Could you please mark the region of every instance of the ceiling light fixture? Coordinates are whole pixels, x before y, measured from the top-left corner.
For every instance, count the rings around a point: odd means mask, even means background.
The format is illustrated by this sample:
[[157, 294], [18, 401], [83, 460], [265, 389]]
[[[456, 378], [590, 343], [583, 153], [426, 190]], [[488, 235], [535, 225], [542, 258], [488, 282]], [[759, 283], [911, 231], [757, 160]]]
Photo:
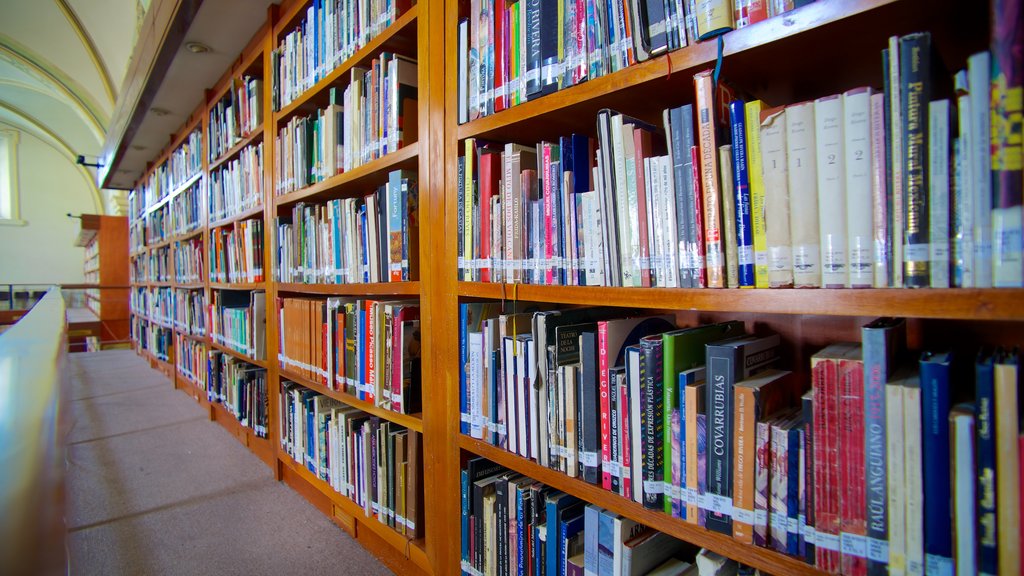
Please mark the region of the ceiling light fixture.
[[190, 41], [185, 44], [186, 49], [195, 54], [207, 53], [211, 51], [210, 47], [200, 42], [194, 41]]
[[152, 107], [149, 111], [155, 115], [155, 116], [162, 117], [170, 115], [170, 111], [162, 108], [156, 107]]

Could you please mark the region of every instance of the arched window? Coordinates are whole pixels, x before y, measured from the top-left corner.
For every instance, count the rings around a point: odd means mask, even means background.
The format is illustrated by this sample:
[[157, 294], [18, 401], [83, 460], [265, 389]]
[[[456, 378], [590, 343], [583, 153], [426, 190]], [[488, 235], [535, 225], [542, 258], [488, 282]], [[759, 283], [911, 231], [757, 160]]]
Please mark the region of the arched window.
[[17, 146], [20, 134], [17, 130], [0, 129], [0, 224], [13, 225], [24, 225], [20, 217], [20, 212], [18, 194]]

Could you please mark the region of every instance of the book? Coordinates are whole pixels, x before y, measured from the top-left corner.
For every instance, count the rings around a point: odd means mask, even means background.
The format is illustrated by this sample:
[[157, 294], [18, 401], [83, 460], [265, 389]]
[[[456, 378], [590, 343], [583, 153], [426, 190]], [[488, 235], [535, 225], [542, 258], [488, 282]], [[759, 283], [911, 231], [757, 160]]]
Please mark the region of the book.
[[959, 403], [950, 410], [949, 420], [951, 457], [950, 462], [950, 470], [952, 478], [953, 516], [955, 521], [953, 534], [954, 546], [955, 569], [957, 573], [970, 573], [977, 569], [976, 536], [976, 516], [975, 505], [976, 500], [975, 447], [975, 407], [973, 403]]
[[906, 529], [906, 574], [911, 575], [922, 575], [926, 573], [925, 553], [924, 514], [923, 443], [924, 425], [922, 419], [922, 391], [919, 373], [902, 382], [903, 410], [903, 457], [904, 479], [903, 504]]
[[975, 363], [976, 411], [975, 418], [977, 430], [976, 450], [977, 498], [977, 534], [978, 574], [993, 575], [998, 574], [997, 506], [998, 498], [996, 475], [997, 471], [996, 432], [997, 423], [994, 373], [995, 355], [992, 350], [982, 349], [978, 354]]
[[1020, 387], [1019, 358], [1017, 350], [998, 350], [994, 362], [995, 449], [996, 453], [996, 510], [999, 568], [999, 573], [1013, 573], [1019, 569], [1021, 561], [1021, 550], [1017, 546], [1020, 541], [1020, 524], [1018, 514], [1020, 507], [1020, 487], [1019, 448], [1018, 444]]
[[951, 407], [951, 366], [953, 359], [952, 353], [924, 351], [920, 359], [920, 378], [922, 401], [922, 442], [928, 449], [923, 452], [924, 508], [924, 537], [926, 572], [949, 573], [954, 572], [952, 532], [947, 527], [953, 523], [952, 502], [953, 498], [948, 455], [950, 451], [950, 441], [948, 421]]
[[747, 159], [749, 163], [751, 228], [754, 268], [755, 288], [769, 288], [769, 260], [767, 238], [767, 226], [765, 184], [762, 159], [761, 140], [761, 113], [765, 106], [760, 100], [751, 100], [745, 104], [745, 120], [747, 151]]
[[817, 193], [816, 144], [815, 135], [815, 102], [804, 102], [786, 107], [786, 154], [788, 178], [791, 248], [791, 254], [795, 287], [819, 287], [821, 283], [819, 209]]
[[928, 195], [928, 118], [927, 109], [931, 96], [930, 62], [931, 44], [930, 34], [926, 32], [905, 35], [899, 39], [900, 79], [902, 150], [904, 193], [903, 202], [905, 222], [903, 259], [904, 269], [904, 285], [911, 288], [926, 287], [930, 284], [929, 222]]
[[950, 102], [946, 99], [929, 102], [928, 189], [930, 263], [929, 267], [930, 281], [929, 286], [933, 288], [950, 288], [950, 282], [950, 153]]
[[718, 152], [719, 159], [718, 164], [721, 170], [720, 181], [722, 190], [721, 207], [721, 213], [723, 225], [722, 230], [724, 249], [724, 256], [723, 265], [725, 272], [725, 288], [739, 288], [739, 282], [737, 231], [735, 225], [736, 209], [732, 165], [732, 144], [726, 144], [719, 147]]
[[[707, 70], [694, 75], [696, 98], [695, 103], [696, 107], [699, 149], [701, 193], [703, 204], [703, 213], [705, 261], [708, 288], [725, 288], [724, 236], [722, 226], [721, 206], [722, 196], [719, 184], [718, 149], [714, 116], [712, 70]], [[705, 14], [712, 9], [709, 5], [705, 10]]]
[[785, 288], [793, 286], [793, 267], [790, 228], [790, 202], [786, 134], [786, 107], [763, 109], [760, 114], [761, 162], [763, 173], [764, 201], [764, 218], [766, 230], [766, 247], [768, 259], [769, 288]]
[[870, 288], [874, 282], [874, 254], [872, 188], [872, 168], [873, 148], [870, 104], [873, 93], [870, 88], [858, 88], [842, 93], [844, 152], [846, 223], [847, 237], [846, 241], [849, 288]]
[[872, 238], [873, 287], [880, 288], [889, 286], [890, 266], [889, 224], [890, 212], [888, 208], [888, 199], [889, 193], [886, 167], [888, 158], [886, 145], [888, 132], [886, 121], [887, 117], [886, 94], [882, 93], [871, 94], [870, 105], [871, 139], [871, 172], [872, 176], [871, 191], [873, 233]]
[[973, 220], [973, 287], [982, 288], [992, 287], [993, 266], [992, 239], [992, 184], [990, 139], [991, 121], [991, 54], [986, 51], [974, 54], [968, 58], [967, 77], [970, 119], [969, 124], [968, 156], [971, 167], [969, 173], [972, 182], [971, 191]]
[[696, 5], [696, 20], [698, 40], [706, 40], [723, 34], [734, 28], [733, 15], [733, 8], [729, 0], [697, 0]]
[[739, 272], [739, 287], [751, 288], [755, 286], [753, 233], [752, 228], [752, 197], [751, 182], [752, 164], [748, 165], [749, 160], [747, 136], [745, 102], [737, 100], [729, 104], [732, 133], [732, 161], [734, 205], [734, 223], [737, 247], [737, 264]]
[[814, 133], [817, 183], [817, 198], [820, 250], [821, 288], [840, 288], [849, 286], [847, 238], [847, 223], [845, 215], [834, 207], [847, 207], [844, 122], [844, 99], [841, 94], [815, 99], [814, 106]]

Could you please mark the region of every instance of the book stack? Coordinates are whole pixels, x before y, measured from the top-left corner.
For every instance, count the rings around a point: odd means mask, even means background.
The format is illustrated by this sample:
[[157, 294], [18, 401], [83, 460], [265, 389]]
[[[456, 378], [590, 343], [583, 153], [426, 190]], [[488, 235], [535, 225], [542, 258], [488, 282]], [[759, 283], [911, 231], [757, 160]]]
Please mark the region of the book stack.
[[603, 509], [482, 458], [472, 458], [466, 462], [461, 474], [462, 532], [462, 573], [468, 576], [496, 574], [579, 575], [587, 574], [660, 575], [697, 574], [691, 567], [697, 548], [613, 512]]
[[376, 0], [328, 0], [310, 3], [303, 18], [294, 29], [284, 35], [270, 56], [272, 75], [272, 109], [279, 111], [312, 87], [374, 38], [391, 26], [398, 17], [410, 9], [412, 4], [407, 0], [383, 2]]
[[210, 173], [209, 206], [209, 217], [212, 222], [232, 217], [262, 205], [263, 201], [263, 142], [244, 147], [238, 156]]
[[165, 198], [170, 191], [166, 186], [166, 163], [161, 163], [149, 176], [143, 184], [142, 191], [144, 205], [147, 209], [156, 205]]
[[211, 230], [209, 242], [210, 259], [210, 281], [220, 283], [252, 283], [264, 281], [263, 264], [264, 260], [263, 249], [263, 220], [258, 218], [233, 222], [231, 225]]
[[171, 362], [173, 349], [173, 331], [154, 322], [142, 320], [139, 327], [142, 333], [142, 337], [145, 341], [144, 349], [147, 350], [159, 361], [167, 363]]
[[987, 163], [988, 132], [975, 134], [970, 127], [990, 123], [988, 52], [975, 54], [955, 77], [958, 101], [931, 100], [931, 86], [951, 83], [931, 73], [928, 57], [932, 50], [928, 32], [892, 38], [884, 54], [884, 90], [862, 87], [800, 103], [776, 107], [742, 96], [723, 82], [713, 91], [711, 70], [694, 75], [695, 104], [665, 110], [660, 128], [607, 109], [597, 115], [597, 140], [577, 134], [529, 145], [480, 143], [468, 138], [459, 165], [459, 267], [461, 280], [564, 285], [739, 288], [1024, 287], [1020, 235], [1020, 171], [1002, 170], [994, 181]]
[[145, 234], [147, 246], [159, 243], [169, 238], [172, 233], [172, 223], [169, 205], [164, 204], [151, 210], [145, 217]]
[[171, 199], [171, 208], [174, 236], [180, 236], [189, 234], [198, 230], [205, 225], [205, 212], [206, 204], [203, 192], [204, 188], [202, 180], [198, 180], [193, 184]]
[[148, 260], [149, 281], [155, 283], [166, 283], [171, 282], [171, 249], [169, 245], [165, 245], [149, 251]]
[[416, 301], [380, 301], [338, 297], [326, 299], [279, 298], [277, 303], [280, 322], [281, 350], [279, 361], [284, 371], [333, 390], [339, 390], [379, 407], [403, 414], [413, 414], [421, 411], [419, 307]]
[[547, 94], [598, 78], [726, 31], [746, 27], [809, 2], [726, 1], [560, 0], [533, 0], [503, 4], [488, 0], [475, 0], [468, 5], [468, 18], [460, 19], [458, 30], [458, 120], [462, 123], [492, 114]]
[[265, 292], [259, 291], [225, 290], [214, 290], [212, 294], [212, 301], [209, 306], [210, 314], [210, 336], [213, 343], [229, 348], [254, 360], [262, 360], [266, 358], [265, 340], [266, 306]]
[[171, 154], [157, 174], [161, 181], [159, 185], [163, 194], [172, 194], [189, 180], [202, 171], [202, 147], [201, 143], [202, 137], [201, 129], [197, 126], [187, 137]]
[[144, 286], [134, 286], [129, 293], [129, 302], [131, 312], [138, 315], [144, 315], [148, 314], [148, 289]]
[[208, 400], [220, 404], [244, 426], [250, 428], [260, 438], [268, 438], [269, 397], [267, 391], [267, 379], [266, 370], [219, 351], [211, 350], [208, 356]]
[[172, 328], [174, 324], [175, 310], [175, 304], [174, 289], [167, 287], [150, 288], [149, 304], [150, 304], [148, 315], [151, 321], [158, 323], [165, 327]]
[[174, 250], [174, 282], [181, 284], [197, 284], [202, 282], [205, 277], [203, 241], [200, 236], [189, 240], [175, 242], [173, 246]]
[[262, 124], [262, 107], [261, 102], [263, 91], [262, 79], [244, 75], [242, 78], [233, 79], [231, 89], [209, 110], [208, 141], [209, 145], [208, 158], [211, 163], [215, 162], [242, 139], [251, 135]]
[[174, 328], [181, 332], [198, 336], [204, 336], [206, 332], [205, 325], [207, 307], [204, 290], [174, 289]]
[[374, 518], [409, 539], [417, 539], [423, 531], [423, 488], [422, 439], [420, 434], [361, 411], [342, 402], [282, 379], [280, 399], [280, 436], [283, 451], [319, 478], [327, 482], [335, 491], [358, 504], [368, 518]]
[[185, 376], [187, 380], [203, 392], [207, 392], [207, 368], [208, 356], [205, 344], [195, 340], [178, 336], [175, 343], [175, 352], [176, 366], [179, 373]]
[[291, 215], [277, 218], [277, 249], [275, 253], [278, 281], [285, 282], [328, 284], [345, 284], [418, 280], [418, 192], [415, 175], [404, 171], [393, 171], [388, 176], [388, 182], [364, 197], [334, 199], [322, 204], [298, 203], [292, 206]]

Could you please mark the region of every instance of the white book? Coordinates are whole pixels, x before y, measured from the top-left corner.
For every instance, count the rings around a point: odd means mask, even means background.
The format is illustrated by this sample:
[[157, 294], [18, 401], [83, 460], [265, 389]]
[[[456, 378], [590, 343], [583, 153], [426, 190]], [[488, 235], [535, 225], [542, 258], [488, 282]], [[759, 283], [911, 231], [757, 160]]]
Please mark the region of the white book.
[[631, 456], [629, 474], [632, 479], [632, 499], [639, 504], [643, 502], [642, 446], [640, 430], [641, 392], [641, 375], [640, 365], [643, 360], [641, 352], [638, 346], [634, 348], [626, 348], [626, 384], [629, 388], [629, 407], [620, 406], [618, 410], [629, 409], [630, 427], [629, 431]]
[[761, 159], [764, 183], [766, 238], [768, 256], [769, 284], [771, 288], [793, 287], [793, 274], [791, 248], [788, 173], [786, 150], [786, 110], [782, 108], [765, 111], [762, 115], [764, 119], [760, 121]]
[[968, 404], [955, 407], [950, 415], [953, 474], [953, 491], [955, 524], [954, 537], [956, 568], [957, 574], [972, 574], [976, 568], [976, 519], [975, 458], [974, 407]]
[[843, 131], [844, 117], [843, 99], [840, 94], [816, 99], [815, 104], [815, 129], [817, 188], [821, 275], [821, 286], [827, 288], [840, 288], [848, 286], [846, 217], [843, 213], [846, 208], [844, 135]]
[[664, 156], [659, 159], [659, 165], [664, 211], [658, 214], [665, 214], [664, 225], [666, 227], [665, 234], [663, 257], [666, 259], [667, 287], [680, 287], [679, 271], [680, 267], [679, 258], [678, 217], [674, 195], [675, 186], [674, 179], [674, 172], [670, 156]]
[[661, 192], [660, 179], [655, 177], [657, 170], [657, 157], [643, 158], [644, 172], [644, 177], [646, 192], [646, 219], [648, 231], [648, 264], [651, 270], [652, 286], [666, 287], [665, 274], [661, 256], [664, 252], [663, 244], [664, 236], [662, 227], [663, 219], [657, 216], [663, 214], [664, 206], [660, 199]]
[[786, 144], [788, 179], [788, 186], [790, 194], [790, 230], [794, 279], [794, 287], [820, 287], [821, 281], [819, 207], [818, 209], [814, 102], [806, 102], [789, 106], [786, 110]]
[[532, 386], [536, 372], [536, 366], [532, 352], [534, 345], [532, 339], [516, 339], [516, 391], [517, 413], [516, 425], [518, 432], [518, 454], [524, 457], [529, 457], [529, 445], [527, 434], [530, 425], [527, 421], [527, 386]]
[[929, 199], [930, 287], [935, 288], [950, 288], [949, 264], [950, 260], [950, 220], [949, 216], [950, 202], [949, 169], [950, 147], [949, 133], [950, 101], [945, 99], [929, 102]]
[[[890, 576], [901, 576], [906, 574], [906, 524], [904, 470], [904, 435], [896, 432], [886, 434], [888, 499], [889, 571]], [[903, 392], [902, 381], [911, 376], [897, 374], [892, 377], [885, 387], [886, 399], [886, 429], [890, 431], [902, 431], [904, 427]]]
[[924, 532], [923, 469], [921, 391], [919, 379], [915, 377], [905, 381], [902, 387], [904, 418], [903, 428], [905, 503], [906, 541], [906, 575], [911, 576], [925, 576]]
[[990, 56], [988, 52], [980, 52], [968, 58], [968, 79], [971, 117], [969, 151], [973, 186], [966, 188], [973, 191], [973, 209], [974, 287], [981, 288], [992, 287], [992, 210], [990, 144]]
[[843, 93], [843, 117], [846, 206], [847, 258], [849, 286], [855, 288], [865, 288], [874, 286], [873, 188], [871, 101], [873, 94], [871, 88], [859, 88]]
[[502, 342], [502, 346], [505, 386], [506, 408], [507, 444], [506, 449], [513, 453], [518, 453], [518, 401], [516, 393], [516, 370], [515, 339], [510, 337], [505, 337]]

